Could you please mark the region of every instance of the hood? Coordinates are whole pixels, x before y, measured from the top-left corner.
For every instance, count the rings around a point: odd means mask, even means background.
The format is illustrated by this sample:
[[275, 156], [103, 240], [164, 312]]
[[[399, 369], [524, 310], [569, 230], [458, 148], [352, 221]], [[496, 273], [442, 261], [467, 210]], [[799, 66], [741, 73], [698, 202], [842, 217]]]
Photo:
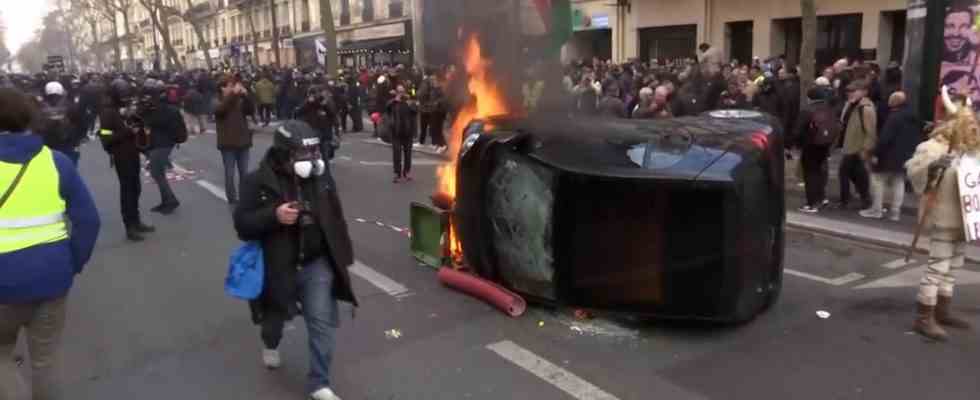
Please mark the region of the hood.
[[33, 158], [41, 149], [43, 145], [43, 141], [41, 137], [28, 132], [17, 134], [0, 134], [0, 161], [8, 163], [12, 163], [21, 164]]

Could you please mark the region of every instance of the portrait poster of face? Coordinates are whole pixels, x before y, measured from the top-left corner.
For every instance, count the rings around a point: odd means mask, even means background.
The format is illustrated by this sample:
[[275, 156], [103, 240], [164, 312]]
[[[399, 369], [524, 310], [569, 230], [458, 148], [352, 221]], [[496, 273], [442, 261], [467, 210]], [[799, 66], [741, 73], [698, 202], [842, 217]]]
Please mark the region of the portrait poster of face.
[[940, 68], [940, 87], [944, 85], [950, 87], [950, 95], [961, 95], [970, 97], [975, 107], [980, 111], [980, 58], [978, 54], [980, 50], [980, 0], [952, 0], [947, 7], [944, 21], [942, 62]]

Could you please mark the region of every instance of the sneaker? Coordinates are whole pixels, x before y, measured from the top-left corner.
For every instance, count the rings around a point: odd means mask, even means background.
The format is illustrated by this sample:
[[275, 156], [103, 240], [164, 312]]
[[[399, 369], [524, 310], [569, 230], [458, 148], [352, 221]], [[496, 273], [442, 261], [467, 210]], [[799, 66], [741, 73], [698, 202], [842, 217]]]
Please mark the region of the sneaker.
[[898, 213], [894, 213], [894, 212], [890, 214], [888, 218], [891, 221], [896, 222], [900, 222], [901, 218], [901, 215]]
[[395, 176], [392, 182], [396, 184], [398, 184], [402, 182], [403, 181], [401, 177], [399, 176]]
[[278, 369], [281, 365], [281, 359], [279, 351], [275, 349], [263, 349], [262, 354], [262, 361], [266, 368], [271, 369]]
[[808, 205], [805, 205], [799, 208], [800, 213], [801, 212], [810, 214], [814, 214], [819, 212], [819, 209], [816, 208]]
[[829, 199], [825, 199], [820, 203], [819, 208], [825, 208], [829, 206], [830, 206], [831, 203]]
[[883, 218], [883, 214], [881, 210], [875, 210], [870, 208], [860, 211], [859, 214], [860, 216], [866, 218], [875, 219], [879, 219]]
[[313, 392], [309, 397], [314, 400], [341, 400], [330, 388], [325, 387]]
[[418, 143], [413, 143], [412, 147], [414, 148], [418, 148], [422, 145]]

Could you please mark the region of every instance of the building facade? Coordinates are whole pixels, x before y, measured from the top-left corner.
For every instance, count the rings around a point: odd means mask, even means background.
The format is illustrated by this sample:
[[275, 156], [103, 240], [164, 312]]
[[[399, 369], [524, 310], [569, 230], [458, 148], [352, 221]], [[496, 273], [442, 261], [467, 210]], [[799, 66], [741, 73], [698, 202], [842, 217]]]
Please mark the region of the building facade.
[[[415, 4], [414, 0], [330, 0], [337, 37], [327, 41], [320, 22], [320, 0], [163, 0], [164, 7], [159, 11], [161, 24], [166, 24], [169, 42], [173, 48], [181, 65], [186, 68], [206, 68], [209, 55], [214, 66], [270, 65], [276, 61], [273, 42], [277, 29], [280, 50], [279, 59], [283, 66], [315, 67], [323, 63], [316, 51], [332, 45], [338, 49], [343, 67], [356, 67], [386, 62], [412, 64], [415, 60], [416, 47], [414, 29]], [[122, 65], [127, 68], [152, 69], [155, 60], [159, 60], [161, 68], [169, 68], [168, 57], [163, 38], [152, 22], [150, 11], [135, 0], [130, 0], [127, 15], [117, 12], [115, 26], [104, 17], [99, 23], [98, 30], [106, 59], [112, 59], [118, 39]], [[196, 33], [195, 23], [200, 28], [203, 44]], [[127, 44], [132, 44], [133, 54], [129, 54]]]
[[[565, 60], [586, 59], [597, 57], [620, 62], [635, 58], [643, 60], [694, 57], [697, 45], [704, 42], [723, 49], [726, 58], [747, 62], [754, 57], [765, 58], [785, 55], [789, 61], [798, 60], [802, 35], [800, 2], [783, 0], [659, 0], [655, 1], [633, 0], [577, 0], [572, 2], [575, 34], [562, 53]], [[858, 57], [883, 63], [904, 60], [907, 0], [819, 0], [817, 4], [818, 25], [817, 64], [825, 65], [840, 57]]]

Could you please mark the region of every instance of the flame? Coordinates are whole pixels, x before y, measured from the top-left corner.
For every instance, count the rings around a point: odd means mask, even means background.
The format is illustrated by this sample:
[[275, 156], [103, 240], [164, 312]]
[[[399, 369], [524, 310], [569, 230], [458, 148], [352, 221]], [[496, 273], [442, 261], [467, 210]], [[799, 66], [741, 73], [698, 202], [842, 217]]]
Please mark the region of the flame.
[[489, 61], [483, 57], [481, 46], [477, 37], [473, 35], [467, 40], [464, 55], [464, 65], [468, 78], [467, 87], [470, 97], [459, 112], [451, 126], [450, 136], [448, 140], [451, 161], [437, 169], [438, 183], [437, 191], [448, 194], [451, 199], [456, 199], [456, 179], [457, 157], [462, 140], [463, 132], [470, 121], [474, 119], [507, 114], [509, 113], [501, 87], [489, 75]]
[[[437, 193], [445, 193], [451, 200], [455, 201], [457, 190], [457, 158], [463, 140], [462, 135], [467, 125], [474, 119], [506, 114], [510, 111], [499, 83], [490, 76], [489, 71], [490, 61], [484, 58], [479, 40], [475, 35], [471, 35], [466, 42], [463, 61], [467, 79], [468, 99], [457, 115], [451, 126], [451, 131], [448, 139], [450, 162], [438, 168], [437, 173], [438, 180]], [[456, 225], [453, 216], [450, 220], [449, 235], [449, 255], [452, 261], [458, 265], [462, 260], [462, 247], [457, 235]]]

